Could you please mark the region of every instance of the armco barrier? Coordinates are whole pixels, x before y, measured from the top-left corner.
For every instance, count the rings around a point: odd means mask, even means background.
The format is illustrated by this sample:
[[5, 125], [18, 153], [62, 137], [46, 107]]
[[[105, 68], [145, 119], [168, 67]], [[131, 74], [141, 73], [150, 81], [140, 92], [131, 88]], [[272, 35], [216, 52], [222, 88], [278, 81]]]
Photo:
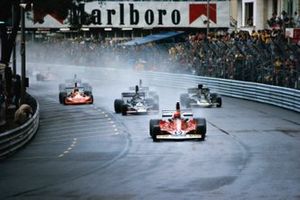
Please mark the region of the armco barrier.
[[[88, 77], [92, 79], [98, 79], [99, 74], [110, 72], [110, 73], [119, 72], [120, 76], [132, 75], [136, 75], [141, 78], [146, 79], [148, 83], [154, 86], [166, 86], [184, 89], [195, 86], [199, 83], [205, 84], [222, 95], [231, 97], [238, 98], [260, 102], [269, 104], [300, 112], [300, 90], [281, 87], [258, 83], [215, 78], [205, 77], [192, 75], [168, 73], [161, 72], [143, 71], [138, 72], [127, 69], [120, 69], [120, 67], [92, 67], [89, 71], [87, 66], [63, 65], [52, 65], [42, 64], [45, 67], [48, 66], [57, 70], [69, 70], [75, 67]], [[34, 63], [36, 65], [42, 65], [40, 64]]]
[[[270, 104], [292, 110], [300, 113], [300, 90], [293, 89], [257, 83], [248, 82], [214, 78], [204, 77], [192, 75], [157, 72], [136, 72], [139, 77], [144, 79], [153, 86], [165, 86], [184, 89], [195, 86], [200, 83], [205, 84], [222, 95], [236, 98], [240, 98], [265, 103]], [[23, 146], [34, 136], [38, 129], [39, 123], [39, 105], [36, 100], [36, 108], [34, 116], [21, 126], [15, 129], [0, 134], [0, 159], [15, 151]], [[98, 69], [99, 73], [108, 70], [124, 71], [111, 68], [94, 68], [93, 70]], [[64, 65], [66, 69], [68, 66]], [[69, 66], [70, 68], [75, 66]], [[128, 72], [126, 69], [124, 72]]]
[[171, 87], [180, 88], [187, 89], [185, 88], [193, 87], [200, 83], [207, 85], [212, 89], [225, 96], [250, 100], [274, 105], [295, 111], [300, 112], [300, 90], [293, 89], [269, 85], [257, 83], [248, 82], [214, 78], [204, 77], [192, 75], [178, 74], [169, 73], [147, 72], [139, 72], [138, 74], [146, 79], [150, 83], [155, 86], [160, 86], [162, 85]]
[[39, 104], [35, 99], [36, 103], [36, 107], [35, 112], [32, 118], [31, 118], [21, 126], [9, 131], [2, 133], [0, 133], [0, 159], [4, 158], [18, 149], [22, 147], [34, 136], [38, 129], [39, 123]]

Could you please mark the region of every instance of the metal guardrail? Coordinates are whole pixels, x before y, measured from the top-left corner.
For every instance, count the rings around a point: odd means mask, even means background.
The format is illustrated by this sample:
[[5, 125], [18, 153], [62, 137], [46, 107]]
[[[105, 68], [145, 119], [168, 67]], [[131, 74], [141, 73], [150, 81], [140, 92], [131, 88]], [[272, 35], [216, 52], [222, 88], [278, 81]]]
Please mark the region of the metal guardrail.
[[155, 86], [167, 85], [171, 87], [187, 89], [186, 88], [192, 87], [200, 83], [207, 85], [212, 89], [216, 91], [222, 95], [231, 97], [238, 98], [260, 102], [265, 103], [292, 110], [300, 113], [300, 90], [293, 89], [269, 85], [258, 83], [249, 82], [215, 78], [196, 76], [192, 75], [178, 74], [165, 73], [157, 72], [139, 72], [139, 75], [144, 77], [150, 83]]
[[[184, 89], [195, 86], [200, 83], [208, 85], [211, 89], [216, 91], [221, 95], [255, 101], [269, 104], [300, 112], [300, 90], [268, 85], [264, 84], [240, 81], [214, 78], [191, 75], [156, 72], [137, 72], [137, 75], [147, 80], [152, 86], [160, 86], [162, 85], [171, 87]], [[31, 119], [30, 119], [24, 124], [17, 128], [0, 134], [0, 159], [5, 157], [11, 153], [22, 147], [34, 136], [38, 129], [39, 125], [39, 104], [36, 100], [36, 108], [35, 113]], [[99, 71], [112, 70], [112, 68], [100, 68]]]
[[0, 159], [4, 158], [14, 152], [18, 149], [22, 147], [34, 136], [38, 129], [39, 125], [39, 104], [35, 99], [36, 103], [36, 109], [34, 114], [33, 117], [20, 126], [12, 130], [2, 133], [0, 133]]
[[[107, 71], [117, 71], [123, 73], [124, 76], [128, 75], [130, 76], [135, 74], [139, 77], [146, 79], [151, 85], [156, 86], [166, 85], [172, 87], [185, 89], [196, 85], [200, 83], [206, 84], [213, 90], [224, 96], [244, 99], [273, 105], [295, 111], [300, 113], [300, 90], [283, 87], [275, 86], [259, 83], [250, 82], [233, 80], [229, 79], [223, 79], [199, 76], [194, 75], [180, 74], [168, 73], [162, 72], [142, 71], [138, 72], [133, 70], [129, 72], [129, 69], [121, 69], [115, 66], [104, 68], [93, 68], [93, 70], [97, 70], [98, 73], [85, 71], [86, 66], [77, 66], [77, 67], [81, 68], [83, 72], [89, 77], [97, 79], [99, 73], [107, 73]], [[57, 69], [61, 69], [61, 65], [56, 65]], [[73, 65], [67, 65], [71, 68], [76, 66]], [[66, 69], [66, 64], [63, 69]]]

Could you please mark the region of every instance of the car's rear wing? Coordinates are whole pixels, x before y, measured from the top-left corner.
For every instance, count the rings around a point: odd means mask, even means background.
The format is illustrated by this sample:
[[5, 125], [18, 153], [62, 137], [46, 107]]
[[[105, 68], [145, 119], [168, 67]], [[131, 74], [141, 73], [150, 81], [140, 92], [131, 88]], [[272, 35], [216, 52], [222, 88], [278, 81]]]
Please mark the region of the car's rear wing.
[[[149, 87], [145, 87], [143, 86], [144, 87], [139, 87], [139, 91], [149, 91]], [[136, 87], [135, 86], [133, 87], [129, 87], [129, 90], [131, 90], [135, 91]]]
[[[172, 117], [174, 112], [176, 112], [176, 110], [162, 110], [162, 117], [165, 118], [170, 118]], [[182, 117], [193, 117], [193, 112], [192, 114], [191, 110], [185, 109], [186, 110], [181, 110], [181, 113]]]
[[[65, 89], [71, 90], [75, 88], [75, 87], [69, 87], [65, 87]], [[82, 90], [86, 89], [83, 87], [76, 87], [77, 88]]]
[[69, 79], [65, 80], [65, 83], [69, 84], [73, 84], [77, 83], [80, 84], [82, 82], [81, 79], [76, 79], [78, 78], [74, 79]]
[[124, 92], [120, 95], [122, 95], [122, 97], [127, 97], [125, 98], [133, 97], [137, 94], [141, 97], [145, 97], [145, 92], [137, 92], [139, 93], [131, 92]]

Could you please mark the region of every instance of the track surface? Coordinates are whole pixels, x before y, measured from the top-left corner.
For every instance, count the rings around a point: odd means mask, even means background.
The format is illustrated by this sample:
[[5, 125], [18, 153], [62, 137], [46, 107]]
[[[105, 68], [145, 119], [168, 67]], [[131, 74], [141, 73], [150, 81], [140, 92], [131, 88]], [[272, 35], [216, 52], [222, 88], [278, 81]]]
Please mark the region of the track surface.
[[[193, 141], [167, 142], [153, 143], [148, 130], [150, 118], [159, 118], [159, 115], [123, 116], [115, 114], [113, 110], [113, 100], [120, 97], [120, 93], [138, 82], [139, 77], [130, 76], [111, 71], [104, 74], [94, 74], [92, 68], [87, 70], [72, 69], [72, 73], [65, 75], [59, 72], [54, 81], [40, 82], [33, 82], [29, 91], [39, 100], [41, 109], [40, 128], [34, 139], [23, 149], [8, 159], [0, 163], [0, 199], [116, 199], [120, 200], [143, 199], [256, 199], [300, 199], [300, 115], [280, 108], [253, 102], [223, 97], [223, 108], [193, 108], [194, 116], [206, 117], [208, 125], [207, 138], [205, 142]], [[58, 84], [65, 78], [71, 78], [74, 70], [81, 79], [86, 80], [94, 87], [95, 105], [71, 106], [63, 106], [58, 103]], [[160, 95], [160, 109], [173, 109], [182, 90], [163, 87], [157, 88]]]

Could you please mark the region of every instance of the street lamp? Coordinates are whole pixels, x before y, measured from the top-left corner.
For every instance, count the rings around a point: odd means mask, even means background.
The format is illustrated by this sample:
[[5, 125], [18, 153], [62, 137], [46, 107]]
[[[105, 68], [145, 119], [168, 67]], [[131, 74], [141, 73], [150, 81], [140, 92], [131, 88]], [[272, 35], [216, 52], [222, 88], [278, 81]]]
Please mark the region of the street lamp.
[[26, 54], [25, 41], [25, 11], [26, 3], [23, 1], [25, 0], [21, 0], [20, 8], [21, 10], [21, 47], [20, 53], [21, 55], [21, 100], [20, 98], [21, 104], [24, 104], [25, 102], [26, 84], [26, 59], [25, 52]]
[[210, 17], [210, 13], [209, 9], [210, 5], [210, 0], [207, 0], [207, 36], [208, 38], [209, 31]]

